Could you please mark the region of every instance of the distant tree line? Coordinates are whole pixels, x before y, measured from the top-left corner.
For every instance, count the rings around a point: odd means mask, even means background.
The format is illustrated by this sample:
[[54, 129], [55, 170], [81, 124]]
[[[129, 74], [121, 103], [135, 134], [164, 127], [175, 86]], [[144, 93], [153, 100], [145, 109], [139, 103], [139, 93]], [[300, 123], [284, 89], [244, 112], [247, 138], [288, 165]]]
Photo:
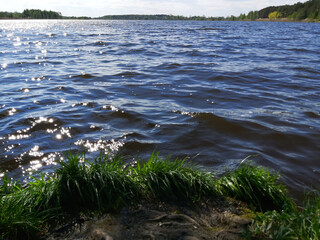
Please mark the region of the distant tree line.
[[114, 20], [195, 20], [206, 21], [221, 20], [225, 20], [225, 18], [223, 17], [215, 17], [195, 16], [190, 16], [190, 17], [171, 15], [162, 14], [154, 15], [142, 15], [132, 14], [130, 15], [107, 15], [99, 18], [99, 19]]
[[37, 9], [25, 9], [22, 13], [14, 12], [0, 12], [0, 18], [17, 19], [61, 19], [63, 18], [61, 13], [52, 11], [41, 10]]
[[62, 18], [62, 14], [59, 12], [50, 11], [34, 9], [29, 10], [27, 9], [22, 12], [22, 18], [39, 19], [60, 19]]
[[[240, 14], [239, 16], [221, 17], [190, 16], [189, 17], [183, 16], [168, 15], [164, 14], [152, 15], [107, 15], [97, 19], [120, 20], [189, 20], [212, 21], [219, 21], [226, 20], [230, 21], [247, 20], [252, 20], [263, 19], [267, 18], [272, 19], [287, 18], [293, 20], [301, 20], [308, 19], [313, 20], [320, 21], [320, 0], [310, 0], [302, 4], [299, 2], [295, 4], [291, 5], [273, 6], [267, 7], [258, 11], [251, 11], [247, 14]], [[22, 13], [14, 12], [0, 12], [0, 19], [92, 19], [89, 17], [67, 17], [63, 16], [60, 12], [49, 11], [34, 9], [25, 9]]]
[[15, 12], [2, 12], [4, 11], [0, 12], [0, 19], [17, 19], [21, 18], [21, 13]]
[[262, 9], [258, 11], [251, 11], [247, 14], [240, 14], [239, 16], [221, 17], [189, 16], [191, 17], [168, 15], [163, 14], [161, 15], [107, 15], [99, 18], [99, 19], [118, 20], [190, 20], [213, 21], [219, 21], [226, 20], [230, 21], [249, 20], [253, 20], [269, 18], [270, 19], [287, 18], [293, 20], [300, 20], [307, 19], [320, 20], [320, 0], [310, 0], [302, 4], [299, 2], [293, 5], [273, 6]]
[[25, 9], [22, 13], [16, 12], [0, 12], [0, 19], [90, 19], [90, 17], [68, 17], [62, 16], [62, 14], [60, 12], [50, 11], [35, 9]]
[[247, 14], [242, 14], [238, 17], [234, 17], [234, 19], [229, 20], [253, 20], [267, 18], [271, 19], [286, 18], [293, 20], [302, 20], [307, 19], [316, 20], [320, 20], [320, 0], [310, 0], [304, 3], [299, 2], [292, 5], [272, 6], [262, 9], [258, 11], [252, 11]]

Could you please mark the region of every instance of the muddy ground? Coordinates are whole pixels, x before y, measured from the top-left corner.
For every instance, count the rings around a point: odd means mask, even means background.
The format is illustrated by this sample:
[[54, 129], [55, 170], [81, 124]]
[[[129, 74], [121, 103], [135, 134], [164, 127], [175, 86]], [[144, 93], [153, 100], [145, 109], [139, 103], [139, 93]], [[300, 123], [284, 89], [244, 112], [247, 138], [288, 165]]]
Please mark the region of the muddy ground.
[[247, 209], [245, 205], [239, 202], [232, 200], [211, 200], [204, 203], [198, 203], [185, 205], [173, 203], [153, 202], [143, 202], [135, 207], [126, 207], [117, 213], [113, 213], [92, 217], [81, 217], [77, 223], [70, 223], [56, 229], [44, 238], [54, 240], [57, 239], [79, 239], [101, 240], [144, 239], [169, 240], [167, 239], [181, 240], [222, 239], [234, 240], [239, 239], [244, 239], [244, 234], [252, 219], [253, 213]]

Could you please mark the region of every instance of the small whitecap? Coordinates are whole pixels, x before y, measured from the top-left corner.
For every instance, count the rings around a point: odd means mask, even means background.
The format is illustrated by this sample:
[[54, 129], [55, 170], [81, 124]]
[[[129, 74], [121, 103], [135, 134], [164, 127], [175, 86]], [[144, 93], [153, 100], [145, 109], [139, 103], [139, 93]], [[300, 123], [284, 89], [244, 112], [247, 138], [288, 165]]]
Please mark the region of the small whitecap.
[[40, 47], [42, 44], [43, 43], [38, 41], [34, 43], [36, 44], [35, 45], [38, 47]]
[[23, 44], [20, 42], [17, 42], [13, 43], [13, 46], [18, 47], [16, 46], [21, 46]]
[[112, 105], [110, 107], [112, 111], [119, 111], [119, 109]]
[[9, 114], [10, 116], [16, 113], [18, 111], [14, 108], [13, 107], [10, 111], [9, 109]]

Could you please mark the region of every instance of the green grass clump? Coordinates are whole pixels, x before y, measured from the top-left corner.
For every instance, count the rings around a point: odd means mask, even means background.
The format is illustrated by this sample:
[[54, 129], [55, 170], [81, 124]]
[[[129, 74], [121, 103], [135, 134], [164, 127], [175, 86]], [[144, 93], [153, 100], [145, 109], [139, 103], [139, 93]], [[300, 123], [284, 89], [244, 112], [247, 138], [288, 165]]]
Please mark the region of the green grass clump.
[[158, 154], [153, 153], [147, 162], [145, 163], [138, 162], [136, 167], [132, 169], [134, 173], [135, 180], [140, 184], [144, 191], [152, 197], [162, 200], [187, 200], [196, 201], [208, 197], [217, 196], [212, 173], [207, 173], [198, 170], [194, 167], [186, 166], [184, 160], [178, 160], [170, 161], [169, 158], [163, 160], [159, 159]]
[[21, 184], [20, 186], [19, 181], [11, 181], [10, 178], [9, 180], [5, 174], [4, 177], [2, 179], [2, 185], [0, 185], [0, 195], [1, 197], [15, 192], [19, 190], [21, 190]]
[[60, 162], [61, 167], [56, 172], [57, 176], [55, 181], [58, 201], [60, 206], [66, 211], [77, 212], [87, 210], [108, 210], [117, 209], [124, 205], [133, 201], [139, 196], [139, 188], [135, 181], [128, 175], [128, 170], [123, 169], [123, 162], [121, 157], [115, 157], [111, 160], [108, 160], [108, 156], [104, 157], [101, 156], [92, 162], [82, 159], [82, 156], [69, 154], [66, 162]]
[[279, 183], [279, 175], [271, 172], [263, 168], [244, 163], [237, 169], [229, 173], [217, 180], [217, 188], [222, 195], [231, 197], [247, 203], [255, 210], [263, 212], [269, 210], [280, 210], [293, 206], [292, 201], [287, 196], [287, 190], [283, 185]]
[[280, 240], [284, 239], [301, 240], [313, 240], [320, 239], [320, 198], [319, 194], [317, 194], [311, 198], [307, 197], [304, 203], [302, 208], [287, 208], [280, 212], [276, 211], [271, 211], [267, 212], [262, 215], [257, 215], [254, 220], [250, 228], [251, 236], [260, 239], [276, 239]]
[[1, 212], [0, 215], [0, 239], [33, 239], [37, 234], [39, 230], [40, 232], [40, 227], [44, 220], [43, 216], [36, 211], [33, 206], [26, 206], [21, 200], [21, 196], [15, 196], [9, 195], [9, 196], [1, 198], [0, 203]]
[[32, 178], [32, 181], [22, 186], [18, 181], [10, 181], [5, 175], [0, 186], [0, 239], [38, 239], [51, 227], [65, 219], [76, 218], [81, 213], [101, 212], [119, 210], [125, 205], [138, 203], [142, 199], [155, 199], [188, 203], [214, 197], [231, 197], [247, 203], [254, 209], [265, 213], [256, 215], [250, 228], [248, 237], [278, 239], [320, 239], [320, 199], [319, 194], [312, 200], [306, 202], [304, 208], [298, 210], [287, 196], [287, 190], [279, 181], [279, 175], [260, 167], [253, 166], [249, 164], [241, 164], [239, 168], [226, 174], [220, 178], [215, 178], [213, 174], [202, 171], [196, 167], [186, 164], [184, 160], [161, 160], [158, 154], [153, 153], [147, 162], [139, 162], [134, 166], [125, 165], [119, 156], [112, 157], [102, 156], [92, 161], [86, 160], [84, 155], [74, 154], [68, 154], [66, 161], [59, 161], [60, 166], [52, 176], [46, 178], [41, 174], [39, 178]]
[[39, 202], [44, 199], [41, 193], [36, 191], [37, 185], [31, 184], [29, 188], [22, 188], [18, 181], [11, 181], [5, 176], [2, 180], [4, 184], [0, 186], [0, 210], [0, 239], [34, 239], [38, 238], [38, 234], [41, 230], [44, 222], [49, 219], [50, 210], [39, 210]]
[[37, 239], [40, 232], [45, 230], [50, 223], [59, 221], [67, 216], [70, 217], [79, 215], [81, 212], [109, 210], [116, 210], [123, 206], [137, 201], [139, 194], [139, 188], [132, 178], [128, 176], [128, 171], [123, 169], [123, 161], [118, 156], [108, 161], [108, 156], [99, 158], [91, 162], [84, 160], [80, 154], [73, 155], [69, 154], [65, 162], [59, 161], [60, 167], [51, 178], [45, 179], [43, 175], [38, 179], [35, 178], [25, 186], [23, 187], [17, 182], [11, 182], [4, 176], [3, 183], [0, 187], [0, 239]]

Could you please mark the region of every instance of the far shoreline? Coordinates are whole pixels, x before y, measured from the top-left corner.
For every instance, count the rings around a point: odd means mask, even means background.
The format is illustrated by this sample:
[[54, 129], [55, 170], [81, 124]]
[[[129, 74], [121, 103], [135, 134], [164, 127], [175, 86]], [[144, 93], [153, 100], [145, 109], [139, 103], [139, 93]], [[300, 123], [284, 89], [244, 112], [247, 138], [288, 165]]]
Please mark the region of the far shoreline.
[[319, 20], [311, 19], [296, 20], [288, 18], [268, 19], [270, 18], [262, 18], [253, 20], [248, 20], [246, 21], [251, 21], [268, 22], [295, 22], [299, 23], [303, 22], [310, 23], [320, 23], [320, 21]]
[[282, 22], [303, 23], [320, 23], [320, 21], [313, 19], [309, 19], [297, 20], [286, 18], [273, 19], [265, 18], [261, 18], [253, 20], [249, 19], [237, 20], [226, 20], [228, 19], [222, 20], [203, 20], [183, 19], [175, 19], [177, 20], [169, 19], [168, 20], [162, 19], [124, 19], [126, 18], [120, 19], [110, 19], [96, 18], [84, 19], [78, 18], [74, 18], [70, 17], [72, 18], [60, 18], [54, 19], [40, 18], [0, 18], [0, 21], [12, 21], [39, 20], [48, 20], [52, 21], [63, 20], [77, 20], [84, 21], [82, 20], [88, 21], [92, 20], [111, 21], [185, 21], [206, 22]]
[[308, 19], [298, 20], [287, 18], [280, 18], [276, 19], [262, 18], [251, 20], [252, 19], [234, 20], [230, 20], [226, 19], [222, 20], [204, 20], [184, 19], [125, 19], [127, 18], [119, 19], [114, 19], [94, 18], [89, 18], [65, 17], [66, 18], [49, 19], [41, 18], [43, 19], [33, 18], [0, 18], [0, 21], [4, 20], [7, 21], [11, 20], [9, 21], [34, 20], [102, 20], [123, 21], [194, 21], [215, 22], [221, 22], [225, 21], [230, 22], [283, 22], [304, 23], [320, 23], [320, 21], [315, 19]]

